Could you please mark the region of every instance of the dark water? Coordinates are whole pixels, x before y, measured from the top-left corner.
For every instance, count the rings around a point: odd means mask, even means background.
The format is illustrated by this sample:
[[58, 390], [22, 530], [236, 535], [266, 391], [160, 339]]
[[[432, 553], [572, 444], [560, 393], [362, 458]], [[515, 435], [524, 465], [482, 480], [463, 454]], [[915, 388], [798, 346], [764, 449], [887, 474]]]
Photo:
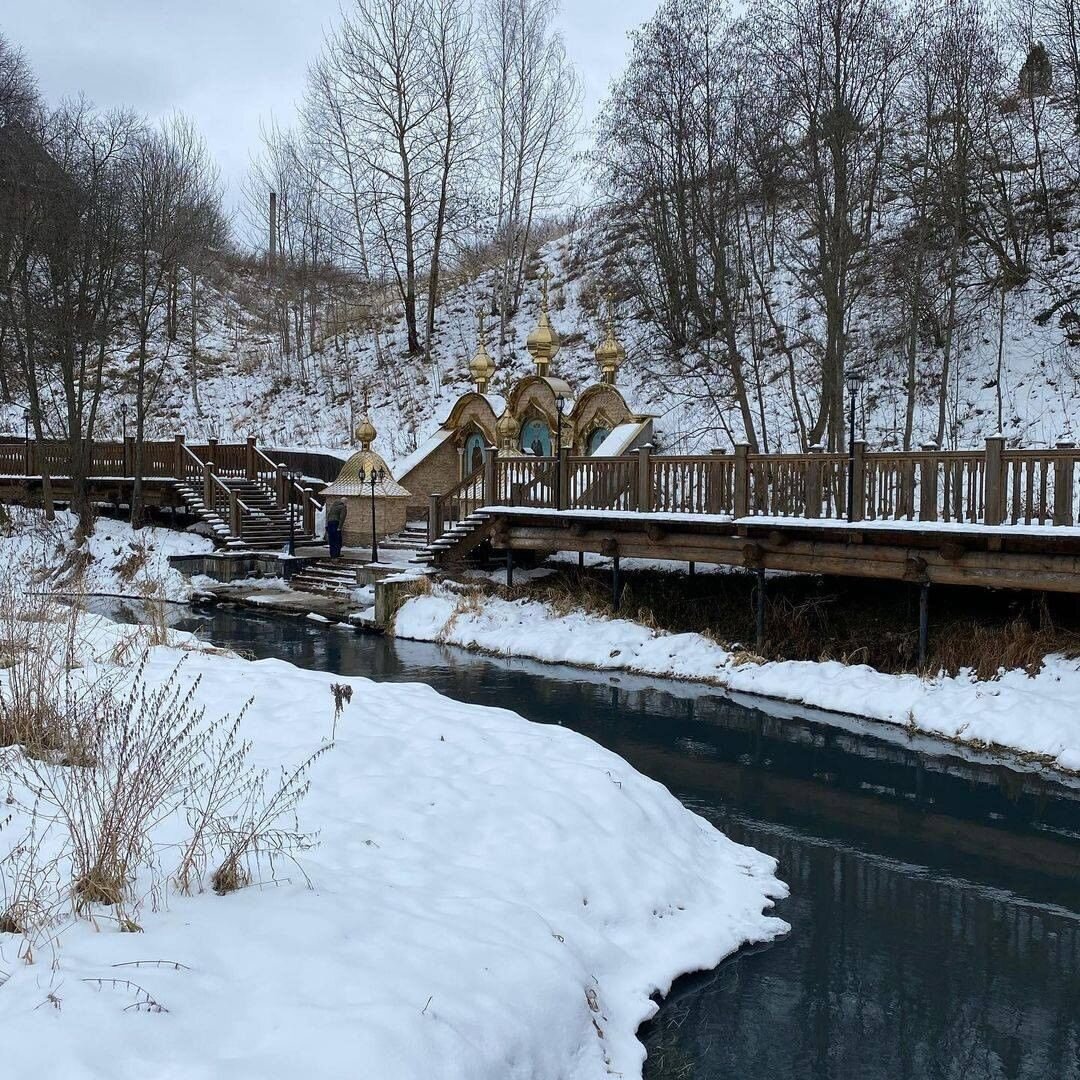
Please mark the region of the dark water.
[[1045, 777], [897, 733], [886, 736], [855, 722], [836, 727], [811, 714], [728, 698], [700, 687], [476, 657], [455, 649], [354, 634], [306, 622], [219, 609], [182, 617], [181, 625], [216, 643], [308, 667], [393, 681], [422, 681], [456, 699], [511, 708], [532, 720], [568, 725], [616, 751], [734, 838], [775, 855], [793, 896], [777, 907], [793, 933], [765, 949], [739, 954], [711, 973], [681, 980], [643, 1036], [649, 1052], [648, 1080], [802, 1080], [1080, 1078], [1080, 793]]

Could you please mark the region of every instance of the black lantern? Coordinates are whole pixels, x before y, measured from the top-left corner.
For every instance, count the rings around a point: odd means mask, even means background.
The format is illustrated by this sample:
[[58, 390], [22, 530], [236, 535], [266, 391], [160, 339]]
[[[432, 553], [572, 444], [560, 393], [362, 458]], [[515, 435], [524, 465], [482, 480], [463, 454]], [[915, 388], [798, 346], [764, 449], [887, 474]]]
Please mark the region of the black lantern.
[[367, 475], [367, 479], [370, 484], [371, 524], [371, 563], [378, 563], [379, 559], [376, 526], [376, 486], [385, 478], [385, 472], [380, 468], [372, 464]]
[[125, 400], [120, 403], [120, 411], [122, 422], [122, 437], [124, 442], [126, 443], [127, 435], [126, 416], [127, 418], [128, 406]]
[[860, 390], [865, 380], [864, 376], [858, 371], [854, 369], [850, 369], [844, 374], [849, 394], [849, 431], [847, 501], [847, 518], [849, 522], [855, 521], [855, 509], [853, 505], [854, 493], [855, 447], [855, 427], [856, 401]]
[[25, 407], [23, 411], [24, 425], [24, 471], [25, 475], [29, 476], [30, 470], [30, 436], [29, 432], [31, 413], [29, 408]]

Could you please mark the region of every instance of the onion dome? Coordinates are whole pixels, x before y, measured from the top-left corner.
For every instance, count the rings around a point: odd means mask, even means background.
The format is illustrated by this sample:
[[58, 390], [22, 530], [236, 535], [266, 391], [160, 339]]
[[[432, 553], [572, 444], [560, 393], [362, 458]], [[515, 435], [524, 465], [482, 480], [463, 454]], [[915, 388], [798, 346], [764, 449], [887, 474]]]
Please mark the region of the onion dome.
[[516, 418], [507, 410], [497, 421], [495, 431], [500, 454], [513, 454], [517, 452], [517, 440], [520, 429], [520, 425]]
[[366, 451], [369, 450], [377, 435], [376, 430], [369, 418], [365, 416], [356, 430], [355, 435], [356, 440], [360, 443], [362, 450]]
[[476, 352], [469, 364], [470, 375], [478, 393], [485, 393], [490, 380], [495, 371], [495, 363], [486, 348], [483, 309], [479, 309], [477, 313], [478, 325], [478, 343]]
[[548, 374], [550, 364], [561, 347], [559, 335], [551, 325], [548, 314], [548, 287], [551, 274], [549, 270], [545, 267], [541, 274], [541, 306], [538, 324], [528, 336], [526, 346], [536, 366], [536, 374], [543, 377]]
[[612, 295], [608, 293], [608, 315], [606, 321], [606, 336], [595, 351], [595, 359], [601, 370], [601, 382], [609, 384], [614, 384], [617, 370], [626, 359], [626, 353], [625, 349], [615, 336], [614, 325], [614, 301]]

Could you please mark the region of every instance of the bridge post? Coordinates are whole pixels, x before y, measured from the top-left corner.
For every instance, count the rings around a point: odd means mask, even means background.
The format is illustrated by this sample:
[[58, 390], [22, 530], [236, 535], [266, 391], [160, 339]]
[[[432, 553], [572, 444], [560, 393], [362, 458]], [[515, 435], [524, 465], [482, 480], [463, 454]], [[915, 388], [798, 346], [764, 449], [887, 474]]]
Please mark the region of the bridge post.
[[937, 520], [938, 482], [938, 470], [939, 460], [937, 456], [939, 448], [935, 442], [922, 443], [921, 449], [924, 455], [920, 461], [920, 503], [919, 520], [932, 522]]
[[570, 508], [571, 504], [569, 485], [569, 458], [570, 448], [566, 446], [560, 446], [558, 452], [557, 468], [558, 472], [557, 495], [557, 510], [563, 510]]
[[441, 497], [440, 493], [430, 493], [429, 497], [428, 514], [428, 542], [430, 543], [440, 538], [443, 532], [442, 507]]
[[930, 586], [929, 582], [925, 581], [920, 584], [919, 601], [918, 665], [920, 669], [925, 668], [928, 661], [929, 639], [929, 602]]
[[184, 448], [185, 436], [181, 433], [174, 433], [174, 479], [179, 481], [184, 479], [185, 475], [185, 457]]
[[636, 494], [637, 510], [644, 513], [651, 512], [653, 505], [652, 476], [651, 459], [652, 443], [645, 443], [637, 449], [637, 490]]
[[214, 465], [212, 461], [203, 462], [203, 504], [207, 511], [213, 508], [213, 485], [212, 478], [214, 471]]
[[749, 516], [750, 494], [749, 469], [748, 458], [750, 447], [748, 442], [735, 443], [734, 452], [735, 465], [734, 518], [743, 518]]
[[229, 496], [229, 530], [231, 535], [238, 539], [242, 538], [242, 525], [240, 512], [239, 499], [235, 491], [230, 491]]
[[854, 454], [849, 466], [853, 469], [852, 488], [852, 505], [849, 509], [849, 521], [860, 521], [864, 519], [865, 513], [865, 464], [866, 442], [862, 440], [855, 440], [853, 446]]
[[208, 446], [207, 459], [212, 462], [216, 461], [216, 450], [218, 442], [217, 438], [212, 436], [208, 436], [207, 441]]
[[135, 439], [133, 436], [127, 436], [123, 441], [123, 473], [125, 477], [130, 477], [134, 475]]
[[984, 467], [985, 471], [984, 522], [988, 525], [998, 525], [1003, 522], [1005, 510], [1005, 486], [1003, 462], [1004, 436], [998, 434], [986, 438]]
[[246, 443], [245, 471], [247, 480], [254, 482], [257, 478], [256, 447], [256, 436], [248, 435]]
[[755, 607], [755, 633], [756, 649], [761, 650], [765, 644], [766, 632], [766, 578], [764, 568], [759, 566], [756, 570]]
[[497, 476], [497, 469], [498, 451], [496, 446], [486, 446], [484, 450], [483, 464], [484, 472], [483, 498], [485, 505], [498, 505]]
[[[1054, 460], [1054, 525], [1073, 525], [1073, 480], [1076, 458], [1075, 454], [1063, 454]], [[1056, 450], [1061, 451], [1075, 450], [1077, 443], [1063, 438], [1056, 443]]]
[[804, 508], [804, 516], [808, 518], [817, 518], [821, 517], [822, 495], [822, 477], [820, 456], [824, 447], [820, 444], [814, 444], [809, 449], [810, 459], [807, 466], [806, 483], [806, 504]]

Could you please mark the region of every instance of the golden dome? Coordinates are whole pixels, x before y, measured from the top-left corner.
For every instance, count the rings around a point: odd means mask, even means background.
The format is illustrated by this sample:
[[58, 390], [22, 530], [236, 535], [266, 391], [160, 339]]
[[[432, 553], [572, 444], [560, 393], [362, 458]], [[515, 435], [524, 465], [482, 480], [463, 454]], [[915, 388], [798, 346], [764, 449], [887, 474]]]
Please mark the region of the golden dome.
[[520, 425], [516, 418], [507, 410], [499, 419], [496, 424], [496, 434], [499, 440], [502, 441], [508, 438], [512, 439], [516, 438], [520, 430]]
[[551, 325], [548, 314], [548, 286], [551, 272], [545, 267], [541, 274], [541, 308], [537, 327], [528, 335], [526, 346], [536, 366], [536, 373], [541, 376], [547, 375], [550, 364], [561, 347], [559, 335]]
[[609, 293], [608, 298], [609, 311], [606, 321], [606, 336], [595, 351], [595, 359], [601, 370], [603, 383], [614, 383], [617, 370], [626, 359], [626, 353], [625, 349], [615, 336], [614, 325], [614, 297]]
[[[476, 347], [476, 352], [469, 364], [469, 373], [476, 384], [476, 392], [481, 394], [485, 391], [492, 375], [495, 375], [495, 364], [487, 350], [483, 336]], [[481, 331], [483, 335], [483, 322]]]
[[367, 416], [365, 416], [356, 430], [355, 435], [356, 440], [361, 444], [362, 450], [367, 451], [377, 436], [377, 431]]
[[500, 454], [504, 456], [519, 454], [517, 441], [520, 430], [520, 423], [508, 409], [498, 420], [495, 427], [497, 444]]

